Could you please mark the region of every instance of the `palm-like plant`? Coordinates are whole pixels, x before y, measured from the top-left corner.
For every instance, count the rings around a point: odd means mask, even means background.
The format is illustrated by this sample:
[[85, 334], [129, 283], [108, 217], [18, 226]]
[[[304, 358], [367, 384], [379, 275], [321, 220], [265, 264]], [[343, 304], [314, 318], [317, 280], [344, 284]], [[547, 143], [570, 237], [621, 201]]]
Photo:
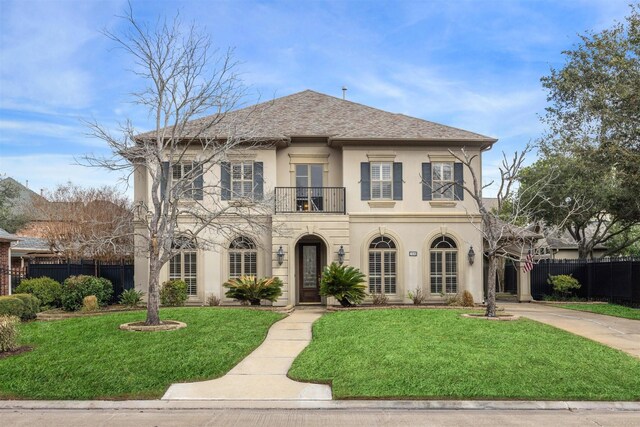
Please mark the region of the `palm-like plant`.
[[282, 295], [282, 289], [283, 283], [278, 277], [264, 278], [259, 279], [255, 276], [243, 276], [231, 279], [223, 284], [228, 290], [225, 294], [228, 298], [233, 298], [240, 301], [249, 301], [251, 305], [260, 305], [260, 300], [265, 299], [274, 302]]
[[325, 268], [322, 275], [320, 286], [320, 294], [324, 296], [334, 296], [344, 308], [358, 304], [363, 301], [366, 296], [365, 287], [365, 275], [359, 269], [350, 266], [340, 265], [335, 262]]

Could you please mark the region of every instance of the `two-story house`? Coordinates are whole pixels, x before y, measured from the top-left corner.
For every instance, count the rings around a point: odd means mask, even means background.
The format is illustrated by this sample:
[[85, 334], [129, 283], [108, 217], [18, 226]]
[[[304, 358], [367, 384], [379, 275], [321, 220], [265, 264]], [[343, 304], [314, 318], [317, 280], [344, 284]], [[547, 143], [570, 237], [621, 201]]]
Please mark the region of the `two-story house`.
[[[260, 121], [251, 124], [255, 133], [275, 142], [229, 158], [203, 180], [220, 180], [222, 202], [233, 203], [233, 199], [251, 191], [274, 194], [273, 211], [269, 219], [275, 232], [264, 235], [225, 236], [218, 250], [185, 249], [164, 267], [162, 279], [183, 278], [189, 285], [190, 303], [204, 303], [209, 294], [219, 296], [225, 302], [223, 283], [231, 277], [247, 274], [280, 277], [285, 285], [277, 305], [313, 303], [327, 303], [318, 293], [322, 267], [334, 261], [358, 267], [366, 276], [369, 293], [385, 293], [392, 303], [410, 302], [407, 293], [420, 287], [432, 302], [441, 300], [444, 295], [468, 290], [479, 303], [483, 298], [482, 240], [477, 207], [460, 185], [471, 180], [470, 173], [448, 152], [464, 148], [471, 154], [478, 154], [494, 145], [496, 139], [459, 129], [399, 114], [394, 114], [349, 101], [307, 90], [251, 107]], [[135, 282], [143, 291], [147, 276], [147, 258], [141, 254], [136, 257]], [[140, 201], [148, 194], [150, 185], [146, 176], [137, 174], [134, 197]], [[481, 176], [481, 155], [473, 163], [477, 176]], [[475, 263], [469, 252], [476, 252]]]

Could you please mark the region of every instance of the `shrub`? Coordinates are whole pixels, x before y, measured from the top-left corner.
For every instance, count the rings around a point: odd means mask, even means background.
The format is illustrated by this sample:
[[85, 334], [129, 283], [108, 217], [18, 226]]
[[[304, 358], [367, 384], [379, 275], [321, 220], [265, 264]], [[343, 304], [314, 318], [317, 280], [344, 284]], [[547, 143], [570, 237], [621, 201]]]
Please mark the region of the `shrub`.
[[421, 288], [417, 288], [413, 291], [409, 291], [408, 294], [408, 298], [411, 299], [414, 305], [419, 305], [423, 303], [426, 299], [426, 295], [423, 292]]
[[579, 289], [581, 286], [578, 280], [572, 277], [572, 275], [557, 275], [555, 276], [550, 276], [547, 282], [552, 285], [555, 292], [564, 297], [568, 297], [574, 289]]
[[215, 295], [212, 294], [207, 297], [206, 304], [209, 306], [219, 306], [221, 302], [219, 298]]
[[462, 299], [460, 295], [461, 294], [455, 294], [451, 295], [448, 295], [445, 300], [445, 304], [451, 306], [461, 306], [462, 304]]
[[86, 312], [90, 312], [98, 310], [99, 307], [97, 297], [93, 295], [91, 295], [83, 298], [83, 302], [82, 311]]
[[95, 295], [99, 305], [104, 306], [110, 302], [113, 291], [112, 283], [107, 279], [92, 276], [82, 275], [77, 276], [71, 276], [65, 280], [62, 286], [61, 304], [63, 309], [67, 311], [76, 311], [83, 307], [83, 300], [86, 296]]
[[22, 301], [24, 305], [23, 310], [19, 317], [24, 321], [35, 319], [37, 314], [40, 310], [40, 303], [39, 299], [34, 296], [30, 294], [14, 294], [10, 296], [17, 299]]
[[25, 310], [25, 303], [20, 299], [16, 298], [12, 295], [8, 296], [0, 296], [0, 316], [13, 316], [17, 317], [22, 318]]
[[120, 304], [133, 308], [137, 307], [141, 302], [145, 292], [139, 291], [134, 290], [136, 289], [129, 289], [124, 291], [123, 291], [119, 298]]
[[347, 307], [358, 304], [366, 297], [365, 286], [365, 275], [358, 269], [354, 267], [344, 265], [340, 265], [335, 262], [325, 268], [322, 274], [320, 286], [320, 294], [324, 296], [332, 296], [336, 298], [343, 307]]
[[17, 324], [19, 321], [18, 317], [14, 316], [0, 316], [0, 353], [14, 350], [18, 348], [17, 342], [18, 334]]
[[247, 301], [252, 305], [260, 305], [260, 301], [263, 299], [275, 302], [282, 294], [282, 289], [283, 283], [278, 277], [264, 278], [258, 279], [254, 276], [243, 276], [231, 279], [224, 283], [224, 286], [229, 289], [225, 294], [228, 298], [233, 298], [240, 301]]
[[27, 293], [33, 295], [39, 299], [43, 309], [60, 306], [60, 302], [62, 290], [62, 287], [60, 283], [48, 277], [39, 277], [41, 278], [26, 279], [22, 280], [16, 289], [16, 293]]
[[179, 279], [175, 279], [164, 282], [160, 291], [160, 297], [161, 305], [166, 306], [184, 306], [185, 303], [188, 297], [187, 290], [187, 285], [184, 281]]
[[461, 298], [461, 305], [465, 307], [474, 307], [474, 300], [472, 295], [468, 290], [464, 290], [462, 293]]
[[388, 297], [383, 293], [373, 293], [371, 294], [372, 298], [372, 304], [375, 305], [387, 305], [388, 303]]

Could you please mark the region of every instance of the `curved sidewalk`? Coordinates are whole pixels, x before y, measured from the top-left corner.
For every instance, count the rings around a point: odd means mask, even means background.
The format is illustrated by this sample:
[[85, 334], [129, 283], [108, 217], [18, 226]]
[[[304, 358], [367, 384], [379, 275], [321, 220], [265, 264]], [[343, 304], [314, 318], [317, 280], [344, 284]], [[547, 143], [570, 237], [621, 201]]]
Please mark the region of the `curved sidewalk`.
[[332, 400], [331, 386], [318, 384], [302, 383], [291, 380], [286, 375], [294, 359], [311, 341], [311, 329], [313, 322], [322, 316], [324, 309], [306, 309], [295, 311], [288, 317], [274, 324], [270, 329], [264, 342], [223, 377], [209, 381], [175, 384], [171, 385], [162, 399], [167, 400], [277, 400], [281, 401], [294, 400]]
[[640, 321], [610, 316], [555, 307], [547, 304], [531, 303], [498, 303], [504, 307], [505, 311], [520, 315], [567, 331], [601, 343], [608, 346], [625, 352], [640, 359]]

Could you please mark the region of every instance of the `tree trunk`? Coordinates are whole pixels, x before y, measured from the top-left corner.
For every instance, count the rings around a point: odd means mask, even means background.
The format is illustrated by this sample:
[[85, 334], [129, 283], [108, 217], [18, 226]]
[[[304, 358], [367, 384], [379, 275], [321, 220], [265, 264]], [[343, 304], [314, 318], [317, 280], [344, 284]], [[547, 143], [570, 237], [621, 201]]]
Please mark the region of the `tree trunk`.
[[487, 281], [488, 291], [487, 289], [486, 314], [487, 317], [496, 317], [496, 280], [497, 260], [495, 255], [489, 255], [488, 259], [489, 263], [489, 268]]
[[146, 325], [160, 325], [159, 310], [159, 269], [156, 262], [151, 260], [149, 269], [149, 273], [148, 296]]
[[504, 258], [499, 258], [497, 261], [497, 272], [498, 288], [498, 292], [500, 292], [504, 293], [505, 291], [505, 279], [506, 263], [506, 259]]

